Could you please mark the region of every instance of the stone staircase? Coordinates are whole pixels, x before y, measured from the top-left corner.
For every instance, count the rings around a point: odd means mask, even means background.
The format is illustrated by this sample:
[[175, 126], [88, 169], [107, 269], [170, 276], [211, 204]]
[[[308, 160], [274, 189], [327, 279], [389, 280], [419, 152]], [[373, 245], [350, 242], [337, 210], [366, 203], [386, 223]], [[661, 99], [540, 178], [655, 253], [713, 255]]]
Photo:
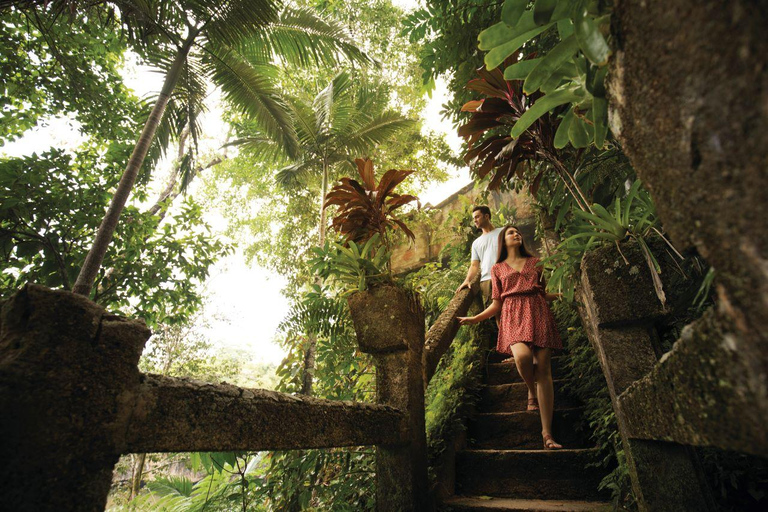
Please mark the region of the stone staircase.
[[597, 460], [597, 450], [589, 444], [588, 433], [577, 431], [582, 411], [577, 401], [563, 392], [564, 356], [553, 357], [553, 373], [555, 388], [554, 438], [565, 447], [561, 450], [543, 450], [539, 411], [526, 411], [527, 390], [511, 358], [502, 362], [500, 355], [492, 352], [485, 373], [485, 384], [477, 412], [468, 425], [467, 446], [455, 454], [456, 494], [443, 502], [441, 510], [459, 512], [482, 511], [609, 511], [611, 507], [606, 495], [597, 491], [598, 484], [605, 475], [605, 469], [585, 466]]

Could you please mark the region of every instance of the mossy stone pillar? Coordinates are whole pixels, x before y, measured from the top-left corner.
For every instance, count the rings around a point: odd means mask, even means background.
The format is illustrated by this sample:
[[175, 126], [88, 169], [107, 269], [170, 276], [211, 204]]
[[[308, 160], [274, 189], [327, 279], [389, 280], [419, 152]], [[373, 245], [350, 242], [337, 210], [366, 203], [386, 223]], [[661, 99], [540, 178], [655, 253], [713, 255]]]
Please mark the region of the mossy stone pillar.
[[636, 439], [629, 435], [630, 429], [618, 399], [630, 385], [650, 372], [657, 362], [652, 321], [668, 313], [656, 296], [647, 265], [638, 245], [632, 242], [622, 244], [621, 249], [629, 264], [625, 263], [615, 246], [606, 246], [586, 254], [581, 265], [581, 280], [579, 290], [579, 311], [590, 341], [596, 352], [606, 379], [617, 420], [635, 495], [640, 511], [650, 511], [713, 510], [713, 502], [696, 458], [689, 447], [674, 443]]
[[104, 511], [112, 477], [112, 470], [120, 455], [119, 443], [125, 435], [126, 414], [130, 414], [130, 390], [138, 386], [140, 377], [137, 365], [143, 347], [150, 333], [145, 324], [108, 314], [104, 309], [82, 296], [29, 284], [3, 304], [0, 318], [0, 457], [3, 461], [0, 471], [0, 480], [3, 484], [2, 509], [16, 512], [59, 510]]
[[376, 366], [377, 397], [379, 403], [393, 407], [403, 412], [405, 416], [402, 426], [404, 443], [396, 445], [377, 445], [376, 479], [377, 489], [376, 493], [377, 511], [424, 511], [429, 507], [424, 402], [424, 389], [422, 375], [422, 352], [425, 338], [424, 315], [417, 298], [400, 288], [392, 286], [383, 286], [353, 294], [348, 301], [359, 344], [362, 351], [373, 355]]

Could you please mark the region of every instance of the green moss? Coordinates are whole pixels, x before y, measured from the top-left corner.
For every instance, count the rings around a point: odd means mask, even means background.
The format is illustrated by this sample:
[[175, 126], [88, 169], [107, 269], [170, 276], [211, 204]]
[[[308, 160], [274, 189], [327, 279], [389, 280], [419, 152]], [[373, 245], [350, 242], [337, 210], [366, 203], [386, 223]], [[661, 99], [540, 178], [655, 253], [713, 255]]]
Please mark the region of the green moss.
[[472, 326], [460, 330], [450, 349], [442, 359], [427, 389], [425, 400], [426, 428], [430, 466], [434, 466], [447, 445], [465, 428], [465, 421], [472, 407], [477, 401], [479, 391], [482, 385], [482, 359], [484, 352], [482, 340], [485, 336], [484, 327]]

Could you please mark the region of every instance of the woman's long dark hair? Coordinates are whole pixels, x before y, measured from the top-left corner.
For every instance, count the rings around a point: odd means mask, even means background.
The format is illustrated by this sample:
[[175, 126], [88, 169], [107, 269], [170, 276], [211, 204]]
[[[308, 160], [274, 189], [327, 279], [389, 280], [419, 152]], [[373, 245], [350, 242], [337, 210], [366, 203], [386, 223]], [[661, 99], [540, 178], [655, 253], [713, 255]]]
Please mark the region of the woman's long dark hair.
[[500, 263], [506, 260], [508, 253], [505, 242], [505, 235], [509, 229], [515, 229], [520, 234], [521, 240], [520, 252], [522, 256], [528, 257], [532, 257], [532, 255], [525, 246], [525, 243], [523, 235], [519, 228], [513, 225], [506, 225], [499, 234], [498, 241], [498, 254], [496, 263]]

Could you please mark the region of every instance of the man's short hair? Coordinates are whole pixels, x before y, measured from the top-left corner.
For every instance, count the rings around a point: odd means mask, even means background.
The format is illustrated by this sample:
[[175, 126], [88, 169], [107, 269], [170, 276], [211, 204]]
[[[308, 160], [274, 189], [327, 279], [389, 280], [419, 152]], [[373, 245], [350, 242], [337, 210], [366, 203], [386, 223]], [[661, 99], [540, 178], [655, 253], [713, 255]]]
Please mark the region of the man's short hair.
[[473, 207], [472, 211], [474, 214], [474, 212], [479, 210], [484, 215], [488, 215], [490, 219], [491, 215], [491, 211], [489, 207], [484, 205], [477, 205]]

